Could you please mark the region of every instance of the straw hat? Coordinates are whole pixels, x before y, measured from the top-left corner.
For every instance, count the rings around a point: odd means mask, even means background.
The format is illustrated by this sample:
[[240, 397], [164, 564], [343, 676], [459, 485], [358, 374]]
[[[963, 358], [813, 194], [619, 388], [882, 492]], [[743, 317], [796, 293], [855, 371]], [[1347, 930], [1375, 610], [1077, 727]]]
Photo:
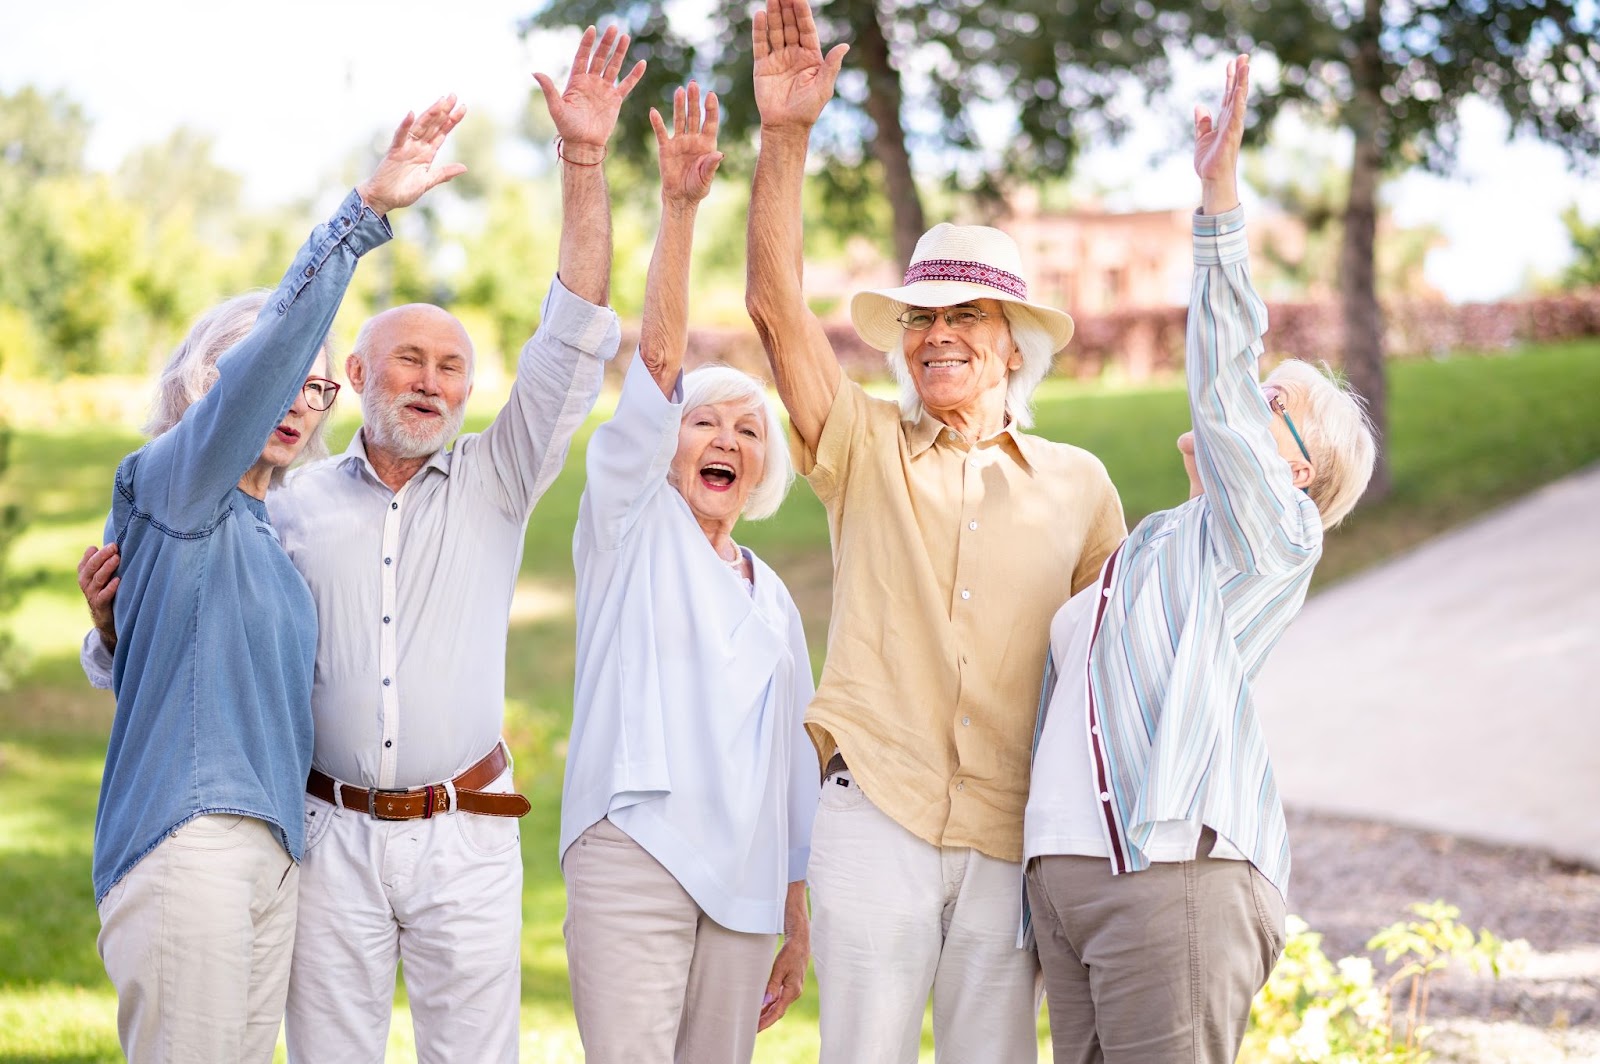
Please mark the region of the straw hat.
[[858, 292], [852, 299], [850, 308], [853, 325], [863, 341], [879, 351], [899, 351], [904, 329], [897, 319], [908, 306], [943, 307], [986, 298], [1023, 306], [1050, 335], [1056, 352], [1066, 345], [1075, 330], [1071, 316], [1060, 310], [1028, 301], [1019, 248], [1010, 236], [996, 228], [941, 223], [920, 237], [900, 288]]

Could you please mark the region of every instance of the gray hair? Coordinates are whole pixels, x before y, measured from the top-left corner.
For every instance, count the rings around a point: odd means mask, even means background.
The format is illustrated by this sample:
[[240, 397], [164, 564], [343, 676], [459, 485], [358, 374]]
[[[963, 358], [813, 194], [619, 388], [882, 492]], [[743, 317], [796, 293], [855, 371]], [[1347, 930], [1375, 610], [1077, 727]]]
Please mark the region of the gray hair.
[[767, 396], [764, 384], [760, 379], [726, 365], [713, 364], [700, 367], [684, 375], [682, 385], [684, 414], [704, 405], [726, 402], [743, 402], [762, 413], [765, 427], [766, 449], [763, 476], [747, 498], [742, 516], [752, 520], [764, 519], [776, 513], [786, 496], [794, 478], [794, 471], [787, 444], [787, 433], [774, 405]]
[[[215, 364], [221, 356], [249, 335], [272, 293], [269, 289], [255, 289], [229, 299], [210, 309], [196, 321], [184, 339], [171, 354], [159, 374], [149, 417], [144, 426], [144, 433], [152, 439], [165, 433], [176, 425], [190, 406], [207, 392], [220, 376]], [[308, 438], [299, 461], [313, 461], [327, 456], [326, 429], [329, 420], [325, 415]], [[274, 470], [272, 484], [280, 483], [285, 470]], [[323, 355], [329, 354], [325, 337], [321, 346]]]
[[1325, 530], [1336, 526], [1355, 506], [1367, 486], [1374, 469], [1377, 451], [1374, 432], [1364, 401], [1326, 367], [1322, 370], [1302, 360], [1286, 359], [1270, 372], [1265, 383], [1277, 385], [1292, 393], [1303, 410], [1303, 417], [1295, 423], [1317, 472], [1306, 491], [1319, 510]]
[[[1018, 370], [1008, 372], [1005, 413], [1015, 427], [1026, 429], [1033, 425], [1032, 395], [1050, 370], [1057, 350], [1050, 330], [1039, 322], [1024, 305], [1002, 301], [1003, 312], [1009, 328], [1013, 345], [1022, 356], [1023, 364]], [[899, 347], [886, 353], [886, 360], [900, 388], [899, 405], [904, 418], [915, 421], [921, 417], [924, 407], [906, 363], [903, 337]]]

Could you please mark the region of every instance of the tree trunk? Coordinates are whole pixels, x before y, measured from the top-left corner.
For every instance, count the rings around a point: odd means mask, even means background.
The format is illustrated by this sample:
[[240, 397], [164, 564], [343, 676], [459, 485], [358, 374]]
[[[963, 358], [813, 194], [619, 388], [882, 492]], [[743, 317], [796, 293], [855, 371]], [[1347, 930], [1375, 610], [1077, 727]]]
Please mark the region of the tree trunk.
[[1381, 177], [1382, 143], [1382, 63], [1378, 37], [1381, 30], [1381, 0], [1365, 0], [1365, 15], [1352, 64], [1355, 92], [1350, 115], [1354, 144], [1348, 201], [1344, 213], [1339, 282], [1343, 325], [1343, 368], [1353, 389], [1364, 398], [1378, 437], [1378, 461], [1364, 501], [1377, 502], [1389, 494], [1392, 484], [1385, 442], [1387, 434], [1387, 405], [1382, 314], [1375, 283], [1375, 251], [1378, 185]]
[[840, 4], [852, 32], [851, 62], [866, 73], [868, 92], [865, 109], [875, 128], [870, 149], [884, 170], [887, 194], [892, 208], [895, 255], [902, 267], [909, 264], [917, 241], [926, 228], [922, 206], [912, 172], [901, 119], [902, 93], [899, 73], [893, 65], [875, 0], [843, 0]]

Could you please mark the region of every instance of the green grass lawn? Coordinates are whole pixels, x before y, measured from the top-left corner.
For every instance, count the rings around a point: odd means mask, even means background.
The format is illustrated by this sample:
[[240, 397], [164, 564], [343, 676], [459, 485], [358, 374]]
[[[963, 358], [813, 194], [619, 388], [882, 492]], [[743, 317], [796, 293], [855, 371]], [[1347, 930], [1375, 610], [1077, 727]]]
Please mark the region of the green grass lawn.
[[[87, 618], [73, 576], [82, 547], [99, 540], [113, 466], [138, 440], [130, 431], [95, 424], [16, 433], [6, 491], [27, 510], [29, 525], [14, 552], [10, 577], [37, 580], [8, 624], [29, 660], [20, 685], [0, 697], [0, 1049], [0, 1062], [120, 1060], [115, 1039], [115, 1001], [93, 945], [98, 928], [89, 877], [94, 806], [112, 707], [108, 697], [83, 687], [75, 652]], [[1527, 349], [1513, 355], [1395, 364], [1391, 376], [1393, 498], [1360, 511], [1329, 539], [1319, 583], [1344, 576], [1551, 480], [1600, 459], [1600, 342]], [[581, 463], [574, 458], [540, 505], [529, 528], [518, 609], [510, 630], [507, 728], [534, 811], [524, 820], [523, 1045], [525, 1060], [581, 1060], [567, 995], [561, 925], [565, 902], [554, 852], [565, 733], [571, 713], [572, 644], [570, 538], [582, 482]], [[1129, 521], [1182, 500], [1187, 485], [1173, 442], [1189, 421], [1181, 386], [1121, 389], [1050, 380], [1038, 396], [1038, 432], [1085, 446], [1102, 457], [1121, 491]], [[807, 619], [814, 659], [821, 660], [829, 599], [827, 536], [822, 510], [806, 486], [798, 485], [778, 517], [741, 527], [738, 538], [768, 558], [789, 583]], [[758, 1042], [759, 1061], [815, 1060], [816, 998], [811, 989], [788, 1017]], [[402, 992], [392, 1033], [390, 1060], [414, 1060]], [[336, 434], [341, 447], [355, 425], [345, 419]]]

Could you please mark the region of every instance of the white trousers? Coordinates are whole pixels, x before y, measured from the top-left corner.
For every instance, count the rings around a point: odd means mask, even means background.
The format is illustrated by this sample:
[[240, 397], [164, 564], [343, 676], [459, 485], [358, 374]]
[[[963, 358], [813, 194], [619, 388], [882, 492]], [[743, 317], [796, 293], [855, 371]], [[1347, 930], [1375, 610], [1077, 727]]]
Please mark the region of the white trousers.
[[100, 904], [99, 952], [118, 995], [118, 1034], [124, 1054], [132, 1064], [224, 1064], [271, 1061], [282, 1018], [295, 932], [298, 869], [286, 852], [276, 828], [259, 819], [236, 815], [205, 815], [189, 821], [147, 854], [108, 892]]
[[[417, 821], [378, 821], [362, 810], [343, 809], [308, 795], [306, 801], [307, 842], [300, 883], [300, 924], [289, 987], [286, 1031], [291, 1064], [381, 1064], [385, 1056], [398, 961], [402, 962], [419, 1064], [493, 1064], [517, 1060], [520, 1011], [520, 937], [523, 875], [516, 818], [452, 812]], [[486, 790], [510, 791], [510, 769]]]
[[1038, 1056], [1036, 1027], [1042, 989], [1036, 954], [1015, 948], [1021, 896], [1021, 866], [966, 848], [942, 848], [922, 841], [877, 809], [846, 771], [826, 779], [814, 828], [808, 875], [813, 911], [812, 940], [820, 998], [821, 1064], [916, 1064], [923, 1018], [931, 989], [936, 1060], [942, 1064], [1034, 1064]]
[[587, 1064], [750, 1064], [763, 997], [772, 970], [777, 935], [735, 932], [714, 922], [661, 864], [613, 823], [604, 818], [581, 834], [562, 859], [569, 905], [564, 926], [574, 1010]]

